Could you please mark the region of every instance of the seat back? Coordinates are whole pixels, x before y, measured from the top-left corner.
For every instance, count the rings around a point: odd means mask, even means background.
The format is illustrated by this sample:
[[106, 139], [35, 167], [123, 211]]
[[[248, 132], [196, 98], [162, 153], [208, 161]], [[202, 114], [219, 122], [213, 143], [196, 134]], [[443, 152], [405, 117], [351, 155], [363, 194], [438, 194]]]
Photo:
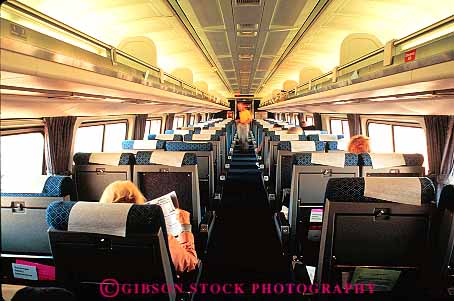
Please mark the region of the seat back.
[[[167, 234], [164, 218], [161, 208], [155, 205], [110, 204], [90, 203], [90, 210], [75, 210], [76, 206], [86, 206], [88, 203], [61, 202], [55, 202], [49, 205], [46, 218], [49, 226], [49, 238], [56, 267], [56, 277], [58, 281], [68, 288], [77, 292], [79, 298], [88, 296], [92, 299], [100, 298], [100, 284], [106, 279], [113, 279], [121, 283], [156, 283], [173, 285], [175, 274], [168, 247]], [[120, 205], [132, 205], [122, 207], [119, 214], [126, 217], [124, 235], [114, 234], [106, 234], [104, 226], [99, 226], [99, 215]], [[156, 295], [156, 298], [163, 300], [175, 300], [175, 294]], [[80, 227], [72, 227], [76, 218]], [[108, 220], [101, 223], [111, 225]], [[111, 219], [117, 219], [116, 215]], [[101, 230], [92, 231], [97, 228]]]
[[[276, 171], [275, 175], [276, 181], [276, 196], [278, 200], [280, 200], [284, 189], [290, 189], [291, 185], [291, 180], [293, 168], [293, 164], [292, 157], [296, 152], [292, 149], [291, 145], [292, 145], [291, 141], [280, 141], [277, 146], [276, 167]], [[323, 152], [325, 149], [325, 142], [318, 141], [314, 141], [315, 151], [319, 152]]]
[[47, 227], [45, 219], [45, 212], [48, 205], [52, 202], [58, 200], [68, 200], [74, 189], [72, 179], [66, 176], [50, 176], [45, 180], [41, 193], [1, 193], [1, 250], [2, 254], [42, 255], [51, 255], [47, 232]]
[[187, 151], [196, 155], [197, 159], [197, 165], [200, 195], [201, 205], [204, 209], [208, 206], [210, 198], [213, 197], [215, 188], [216, 168], [217, 167], [215, 158], [216, 150], [219, 150], [219, 141], [195, 141], [190, 140], [183, 142], [170, 142], [166, 147], [166, 151]]
[[149, 134], [148, 136], [148, 140], [156, 140], [173, 141], [183, 141], [183, 135], [179, 134], [175, 134], [171, 133], [173, 134]]
[[[150, 163], [150, 159], [153, 151], [139, 151], [136, 155], [136, 164], [133, 171], [133, 181], [141, 191], [146, 199], [150, 200], [164, 195], [174, 190], [178, 197], [180, 208], [181, 208], [191, 213], [191, 222], [197, 230], [201, 220], [201, 207], [198, 174], [198, 160], [194, 152], [184, 154], [182, 166], [178, 167], [159, 164]], [[171, 145], [172, 142], [169, 142], [165, 145]], [[174, 142], [177, 143], [184, 143], [182, 142]]]
[[76, 153], [73, 159], [75, 164], [73, 167], [73, 179], [75, 183], [77, 194], [77, 200], [82, 201], [98, 201], [101, 197], [104, 190], [110, 183], [120, 180], [132, 180], [132, 166], [135, 161], [134, 155], [131, 153]]
[[268, 153], [266, 158], [265, 156], [265, 172], [270, 178], [273, 184], [275, 183], [276, 177], [276, 166], [277, 158], [278, 146], [281, 141], [288, 141], [286, 142], [295, 141], [307, 141], [307, 137], [303, 135], [290, 134], [278, 135], [280, 134], [275, 134], [269, 137], [268, 148]]
[[[215, 185], [219, 176], [223, 170], [223, 165], [222, 152], [221, 150], [224, 146], [221, 140], [225, 140], [225, 136], [221, 136], [218, 134], [197, 134], [193, 135], [185, 135], [183, 140], [187, 143], [195, 142], [196, 143], [208, 143], [212, 145], [213, 153], [213, 165], [214, 167], [212, 175], [213, 175], [213, 185]], [[203, 150], [206, 151], [206, 147], [203, 147]], [[200, 170], [199, 173], [201, 176]]]
[[[371, 176], [375, 177], [379, 176], [386, 177], [423, 177], [425, 170], [423, 166], [424, 158], [422, 154], [398, 154], [394, 153], [384, 154], [377, 154], [381, 159], [374, 167], [373, 160], [375, 154], [364, 153], [359, 155], [359, 160], [361, 168], [361, 176], [366, 177]], [[396, 159], [401, 162], [396, 164]], [[400, 160], [395, 156], [401, 156]]]
[[164, 140], [124, 140], [122, 143], [122, 149], [132, 153], [135, 153], [140, 150], [147, 150], [164, 149], [166, 141]]
[[[319, 239], [319, 232], [308, 232], [311, 225], [311, 215], [317, 210], [323, 209], [325, 200], [325, 191], [328, 181], [333, 178], [355, 177], [359, 177], [358, 157], [356, 154], [348, 153], [298, 153], [293, 156], [293, 166], [289, 208], [289, 217], [291, 250], [295, 252], [300, 253], [302, 249], [302, 245], [305, 241], [309, 240], [314, 242], [314, 246], [317, 250]], [[338, 166], [328, 165], [330, 163], [318, 164], [313, 162], [318, 156], [318, 154], [325, 155], [330, 161], [334, 158], [341, 159]], [[320, 222], [312, 219], [315, 224]], [[311, 254], [315, 253], [311, 251]]]
[[[414, 288], [427, 286], [428, 278], [432, 277], [430, 270], [431, 260], [433, 253], [431, 246], [437, 220], [437, 211], [434, 204], [435, 196], [434, 184], [427, 178], [401, 178], [385, 179], [390, 185], [381, 185], [364, 178], [343, 178], [329, 180], [326, 191], [326, 202], [323, 223], [317, 278], [317, 283], [339, 283], [343, 275], [348, 277], [358, 267], [366, 268], [371, 267], [401, 271], [400, 275], [393, 291], [407, 293], [415, 292]], [[416, 196], [419, 205], [410, 205]], [[375, 198], [374, 191], [379, 191], [381, 198]], [[401, 193], [405, 188], [406, 194]]]

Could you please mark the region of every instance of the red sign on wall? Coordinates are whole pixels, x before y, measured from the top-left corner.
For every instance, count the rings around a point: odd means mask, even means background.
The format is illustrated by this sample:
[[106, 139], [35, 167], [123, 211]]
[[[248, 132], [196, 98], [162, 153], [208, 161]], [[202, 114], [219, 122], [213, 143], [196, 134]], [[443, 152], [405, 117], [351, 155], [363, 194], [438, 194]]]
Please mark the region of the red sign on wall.
[[409, 62], [415, 60], [416, 58], [416, 49], [415, 49], [405, 52], [405, 62]]

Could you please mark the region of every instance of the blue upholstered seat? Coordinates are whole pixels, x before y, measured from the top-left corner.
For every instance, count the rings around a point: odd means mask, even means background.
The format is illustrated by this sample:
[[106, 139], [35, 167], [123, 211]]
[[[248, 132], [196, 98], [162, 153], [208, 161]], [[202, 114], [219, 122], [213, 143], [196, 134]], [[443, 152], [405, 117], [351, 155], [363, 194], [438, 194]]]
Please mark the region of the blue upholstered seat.
[[[318, 165], [316, 164], [311, 163], [312, 155], [311, 153], [298, 153], [293, 155], [293, 165], [310, 166]], [[358, 166], [358, 155], [351, 153], [345, 153], [345, 165], [343, 166]]]
[[[140, 140], [124, 140], [122, 143], [122, 149], [134, 149], [134, 147], [135, 141], [142, 141]], [[164, 149], [165, 147], [166, 141], [164, 140], [157, 140], [156, 145], [156, 149]]]
[[71, 178], [66, 176], [53, 175], [55, 176], [49, 176], [46, 180], [41, 193], [1, 193], [1, 197], [61, 197], [69, 195], [73, 192], [73, 182]]
[[[138, 151], [136, 155], [136, 165], [153, 165], [155, 164], [149, 162], [151, 157], [152, 151]], [[197, 165], [197, 158], [195, 154], [191, 153], [186, 153], [184, 156], [183, 160], [182, 165]]]
[[[90, 163], [89, 160], [92, 153], [76, 153], [73, 158], [75, 165], [97, 165], [94, 163]], [[131, 165], [135, 163], [135, 161], [134, 154], [130, 153], [122, 153], [120, 157], [118, 165]]]
[[[173, 141], [183, 141], [183, 136], [179, 134], [174, 134]], [[149, 140], [156, 140], [157, 134], [149, 134], [147, 138]]]
[[[160, 207], [156, 205], [132, 205], [128, 213], [126, 225], [126, 235], [133, 233], [136, 234], [156, 234], [161, 225], [165, 225], [164, 218]], [[49, 227], [56, 230], [67, 231], [68, 227], [69, 216], [72, 209], [76, 202], [66, 201], [55, 201], [49, 205], [46, 211], [46, 222]], [[164, 226], [162, 231], [166, 232], [166, 228]], [[115, 204], [111, 205], [115, 207]]]
[[207, 143], [197, 143], [179, 142], [174, 141], [176, 142], [167, 142], [166, 146], [165, 147], [166, 151], [211, 151], [213, 148], [212, 144], [207, 141]]
[[[270, 135], [270, 141], [280, 141], [280, 136], [275, 134], [271, 134], [273, 135]], [[299, 135], [299, 141], [307, 141], [307, 136], [303, 135]]]
[[[289, 151], [291, 151], [291, 141], [280, 141], [278, 145], [278, 150]], [[317, 151], [324, 151], [325, 149], [325, 142], [319, 141], [315, 141], [316, 152]]]
[[[319, 135], [309, 135], [307, 136], [309, 141], [320, 141]], [[337, 138], [340, 139], [344, 138], [344, 135], [337, 135]]]
[[[402, 154], [405, 161], [405, 166], [422, 166], [424, 159], [423, 155], [419, 154]], [[372, 161], [370, 155], [367, 153], [362, 153], [364, 154], [359, 154], [359, 164], [362, 166], [372, 166]]]
[[[365, 179], [360, 177], [356, 178], [333, 178], [329, 180], [327, 184], [325, 198], [333, 202], [377, 202], [384, 201], [366, 197], [364, 195]], [[426, 177], [420, 177], [419, 180], [421, 184], [421, 203], [431, 203], [435, 201], [435, 188], [431, 180]], [[402, 179], [396, 177], [393, 181], [397, 183]], [[401, 188], [405, 190], [405, 187]]]

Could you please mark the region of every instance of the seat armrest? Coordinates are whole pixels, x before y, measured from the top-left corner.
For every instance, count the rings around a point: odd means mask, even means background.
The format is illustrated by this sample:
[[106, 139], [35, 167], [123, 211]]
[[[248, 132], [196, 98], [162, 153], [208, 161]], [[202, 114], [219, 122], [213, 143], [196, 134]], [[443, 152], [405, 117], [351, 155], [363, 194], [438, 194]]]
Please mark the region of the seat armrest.
[[283, 212], [277, 212], [274, 217], [276, 229], [280, 240], [281, 242], [282, 249], [285, 254], [288, 254], [289, 247], [289, 243], [290, 225]]

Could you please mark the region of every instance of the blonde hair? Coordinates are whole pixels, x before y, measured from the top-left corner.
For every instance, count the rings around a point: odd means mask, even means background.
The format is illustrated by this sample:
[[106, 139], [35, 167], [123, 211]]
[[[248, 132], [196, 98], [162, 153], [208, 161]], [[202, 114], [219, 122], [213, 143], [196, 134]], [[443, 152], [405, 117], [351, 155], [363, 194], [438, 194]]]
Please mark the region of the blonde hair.
[[299, 127], [292, 127], [288, 129], [287, 133], [290, 134], [301, 134], [299, 135], [303, 134], [303, 129]]
[[104, 191], [99, 202], [102, 203], [128, 203], [143, 204], [147, 201], [138, 188], [130, 181], [115, 181], [107, 186]]
[[370, 147], [369, 138], [365, 136], [361, 135], [358, 135], [351, 137], [350, 141], [348, 145], [348, 152], [354, 153], [356, 154], [365, 153], [369, 153], [370, 151]]

